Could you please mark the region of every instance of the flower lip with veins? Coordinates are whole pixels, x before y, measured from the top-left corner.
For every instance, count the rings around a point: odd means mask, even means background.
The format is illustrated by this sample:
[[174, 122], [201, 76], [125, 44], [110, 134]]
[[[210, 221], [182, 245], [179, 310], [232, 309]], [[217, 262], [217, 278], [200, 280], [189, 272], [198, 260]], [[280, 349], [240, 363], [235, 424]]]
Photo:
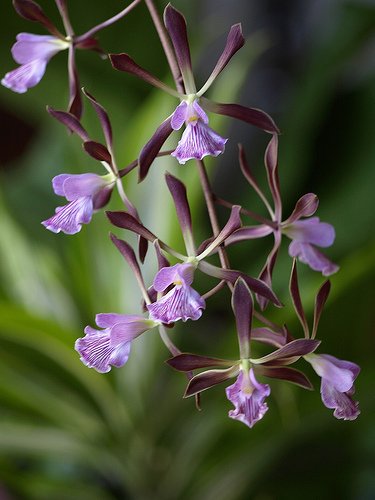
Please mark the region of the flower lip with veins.
[[169, 267], [162, 268], [156, 275], [153, 283], [154, 289], [158, 292], [165, 291], [170, 285], [174, 285], [170, 291], [160, 299], [151, 304], [147, 305], [151, 318], [166, 324], [172, 323], [179, 320], [186, 321], [189, 319], [197, 320], [202, 316], [202, 311], [205, 307], [205, 302], [198, 292], [191, 287], [196, 266], [190, 263], [179, 264]]
[[270, 388], [268, 384], [259, 383], [256, 379], [252, 367], [249, 371], [243, 370], [240, 372], [234, 384], [226, 388], [226, 394], [228, 399], [232, 402], [236, 409], [229, 411], [229, 417], [240, 421], [251, 428], [261, 419], [268, 410], [268, 406], [264, 399], [270, 395]]
[[207, 115], [203, 109], [198, 103], [198, 99], [195, 99], [191, 102], [183, 100], [178, 106], [172, 116], [171, 123], [171, 127], [175, 130], [179, 130], [185, 122], [186, 128], [175, 150], [172, 154], [178, 160], [180, 164], [184, 164], [191, 159], [196, 159], [200, 160], [209, 155], [216, 157], [224, 151], [227, 140], [218, 134], [207, 125], [209, 121]]

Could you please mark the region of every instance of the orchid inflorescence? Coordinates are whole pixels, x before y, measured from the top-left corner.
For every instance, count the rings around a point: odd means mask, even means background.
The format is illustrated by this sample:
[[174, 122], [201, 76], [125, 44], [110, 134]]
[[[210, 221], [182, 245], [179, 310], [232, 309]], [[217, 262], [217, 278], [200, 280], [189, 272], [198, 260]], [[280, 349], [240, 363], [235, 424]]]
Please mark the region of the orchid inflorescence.
[[[315, 354], [321, 342], [316, 337], [320, 318], [330, 290], [330, 282], [326, 280], [316, 294], [312, 329], [308, 324], [299, 291], [297, 260], [328, 277], [339, 269], [317, 247], [330, 247], [335, 239], [334, 227], [315, 216], [319, 199], [312, 193], [305, 194], [297, 201], [290, 217], [283, 218], [278, 166], [278, 150], [279, 130], [272, 118], [262, 110], [234, 104], [215, 103], [203, 96], [245, 41], [239, 23], [231, 27], [223, 51], [206, 83], [198, 91], [193, 74], [185, 18], [169, 3], [164, 12], [164, 27], [151, 0], [145, 0], [159, 35], [175, 81], [175, 90], [138, 65], [127, 53], [108, 55], [114, 69], [134, 75], [179, 100], [174, 112], [163, 121], [132, 163], [122, 168], [118, 167], [113, 149], [111, 121], [105, 108], [86, 90], [82, 90], [98, 116], [104, 135], [104, 143], [93, 141], [81, 123], [82, 101], [74, 55], [76, 49], [91, 49], [105, 55], [94, 35], [104, 28], [121, 19], [142, 1], [135, 0], [118, 14], [77, 37], [71, 25], [65, 0], [56, 0], [67, 35], [63, 36], [33, 0], [12, 0], [17, 13], [28, 20], [40, 22], [51, 35], [19, 34], [12, 50], [13, 58], [22, 66], [3, 77], [2, 84], [19, 94], [38, 84], [44, 74], [49, 59], [61, 50], [68, 49], [70, 99], [67, 112], [47, 107], [48, 113], [82, 139], [84, 151], [103, 165], [106, 173], [60, 174], [52, 179], [54, 193], [67, 199], [67, 204], [56, 209], [56, 213], [41, 224], [54, 233], [76, 234], [91, 220], [93, 214], [107, 205], [115, 188], [119, 194], [126, 210], [106, 212], [111, 225], [138, 235], [138, 247], [135, 251], [129, 243], [111, 234], [111, 239], [134, 273], [143, 299], [143, 313], [133, 315], [102, 313], [96, 316], [97, 329], [87, 325], [84, 337], [76, 341], [75, 348], [84, 364], [103, 374], [125, 364], [130, 354], [132, 342], [139, 336], [155, 328], [172, 355], [167, 364], [186, 375], [188, 380], [185, 397], [195, 396], [198, 404], [201, 392], [234, 378], [225, 395], [234, 406], [228, 415], [252, 427], [268, 410], [266, 399], [271, 393], [270, 385], [261, 381], [275, 378], [288, 381], [310, 390], [313, 386], [305, 373], [290, 366], [301, 359], [307, 361], [321, 379], [321, 394], [324, 405], [334, 410], [335, 418], [353, 421], [359, 414], [358, 403], [353, 400], [354, 382], [360, 370], [356, 364], [325, 354]], [[181, 164], [196, 162], [213, 234], [200, 244], [196, 244], [186, 186], [177, 178], [166, 172], [165, 181], [173, 200], [186, 251], [183, 255], [163, 241], [143, 224], [136, 209], [124, 191], [122, 179], [137, 167], [140, 182], [146, 177], [155, 158], [171, 154]], [[227, 140], [208, 126], [210, 113], [225, 115], [244, 121], [270, 134], [264, 162], [272, 203], [268, 199], [247, 163], [243, 147], [239, 146], [239, 165], [245, 179], [263, 203], [268, 214], [264, 216], [220, 198], [213, 193], [204, 163], [205, 156], [215, 157], [224, 153]], [[230, 360], [181, 352], [170, 338], [176, 322], [197, 321], [209, 308], [208, 300], [226, 286], [230, 290], [239, 348], [239, 358]], [[283, 236], [290, 239], [289, 254], [292, 259], [289, 290], [294, 309], [303, 331], [303, 338], [295, 338], [286, 325], [279, 326], [264, 315], [269, 303], [279, 308], [283, 306], [272, 287], [272, 278]], [[273, 245], [257, 278], [230, 267], [227, 248], [239, 242], [272, 236]], [[146, 285], [141, 268], [148, 250], [152, 244], [159, 266], [152, 283]], [[196, 271], [217, 279], [217, 284], [203, 295], [193, 287]], [[185, 129], [174, 151], [160, 150], [168, 137], [184, 125]], [[216, 213], [216, 204], [230, 208], [230, 214], [224, 227], [220, 228]], [[270, 346], [273, 350], [260, 358], [253, 355], [253, 342]], [[257, 221], [257, 225], [242, 225], [241, 215]], [[218, 254], [220, 265], [214, 265], [208, 258]], [[254, 317], [260, 326], [254, 326]]]

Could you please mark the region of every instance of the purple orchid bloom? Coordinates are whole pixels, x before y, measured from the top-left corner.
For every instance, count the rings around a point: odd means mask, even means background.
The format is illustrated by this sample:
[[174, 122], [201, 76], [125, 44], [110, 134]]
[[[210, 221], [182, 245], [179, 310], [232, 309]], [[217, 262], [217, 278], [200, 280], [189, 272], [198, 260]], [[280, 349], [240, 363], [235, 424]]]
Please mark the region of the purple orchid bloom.
[[315, 371], [321, 378], [321, 394], [323, 403], [327, 408], [334, 409], [334, 415], [337, 419], [350, 420], [355, 420], [361, 412], [358, 407], [359, 403], [353, 400], [352, 397], [355, 392], [354, 382], [360, 372], [360, 368], [356, 363], [338, 359], [330, 355], [324, 354], [319, 355], [313, 354], [309, 354], [304, 357], [312, 366]]
[[197, 320], [202, 316], [202, 311], [205, 307], [205, 300], [190, 286], [193, 281], [195, 266], [187, 263], [162, 268], [156, 275], [153, 284], [154, 289], [158, 292], [163, 292], [171, 285], [175, 285], [170, 291], [159, 300], [151, 304], [147, 305], [151, 318], [157, 321], [168, 324], [179, 320], [186, 321], [189, 319]]
[[70, 203], [64, 206], [57, 208], [54, 216], [42, 222], [45, 227], [51, 231], [57, 233], [61, 231], [67, 234], [74, 234], [80, 231], [82, 224], [88, 224], [91, 220], [94, 211], [103, 207], [109, 200], [116, 177], [111, 173], [105, 176], [101, 176], [91, 173], [73, 175], [67, 174], [62, 174], [54, 177], [52, 181], [54, 192], [60, 196], [65, 196]]
[[68, 49], [70, 42], [67, 40], [63, 40], [51, 35], [37, 35], [26, 33], [21, 33], [17, 35], [17, 40], [11, 50], [14, 60], [22, 66], [6, 74], [1, 81], [2, 85], [18, 93], [25, 93], [28, 89], [37, 85], [42, 78], [45, 72], [47, 64], [52, 57], [60, 51]]
[[216, 156], [224, 151], [224, 145], [228, 141], [208, 127], [207, 111], [236, 118], [256, 126], [270, 133], [278, 133], [278, 129], [271, 117], [259, 109], [249, 108], [235, 104], [221, 104], [210, 101], [203, 96], [228, 63], [235, 53], [243, 46], [245, 42], [240, 24], [232, 25], [227, 38], [226, 45], [211, 74], [198, 92], [193, 75], [186, 23], [184, 16], [168, 3], [164, 13], [164, 22], [172, 43], [176, 57], [178, 75], [174, 74], [177, 84], [177, 91], [166, 85], [157, 78], [141, 67], [127, 54], [111, 54], [110, 58], [114, 68], [134, 75], [177, 98], [181, 101], [172, 115], [167, 118], [158, 128], [151, 139], [142, 149], [139, 160], [140, 171], [139, 175], [141, 181], [145, 178], [152, 163], [160, 149], [173, 130], [178, 130], [185, 122], [186, 128], [173, 154], [182, 165], [191, 158], [200, 160], [207, 155]]
[[[257, 226], [249, 226], [240, 228], [227, 239], [226, 245], [241, 241], [265, 237], [273, 233], [274, 238], [274, 244], [259, 277], [271, 287], [273, 270], [284, 233], [292, 240], [289, 246], [289, 256], [298, 258], [302, 262], [310, 266], [313, 270], [322, 272], [323, 276], [328, 276], [338, 271], [339, 267], [319, 251], [315, 246], [328, 247], [333, 244], [335, 237], [335, 231], [333, 225], [320, 221], [319, 217], [313, 217], [318, 207], [319, 201], [315, 193], [307, 193], [298, 200], [292, 213], [286, 220], [282, 221], [282, 204], [278, 171], [278, 136], [274, 134], [268, 145], [265, 155], [265, 164], [268, 182], [273, 201], [273, 208], [269, 203], [266, 197], [254, 176], [246, 160], [244, 150], [240, 146], [239, 157], [240, 165], [243, 175], [262, 200], [269, 213], [270, 217], [268, 221], [263, 217], [250, 211], [251, 216], [263, 223]], [[257, 298], [262, 310], [266, 307], [267, 301]]]
[[100, 373], [106, 373], [111, 370], [111, 366], [120, 367], [126, 363], [130, 354], [131, 342], [138, 336], [157, 325], [154, 321], [135, 315], [125, 315], [109, 313], [107, 314], [98, 314], [96, 317], [96, 323], [98, 327], [103, 328], [103, 330], [97, 330], [89, 326], [85, 328], [85, 337], [77, 339], [75, 346], [75, 350], [80, 354], [82, 362], [90, 368], [93, 368]]
[[29, 21], [39, 22], [51, 35], [37, 35], [26, 33], [17, 34], [17, 40], [12, 49], [13, 58], [21, 66], [5, 75], [1, 82], [4, 86], [18, 93], [23, 93], [38, 84], [44, 75], [49, 60], [60, 51], [69, 49], [68, 61], [69, 87], [70, 98], [68, 111], [80, 119], [82, 112], [82, 102], [80, 94], [80, 86], [75, 61], [75, 49], [93, 50], [103, 53], [94, 35], [99, 31], [120, 19], [133, 9], [140, 1], [135, 0], [118, 14], [92, 28], [81, 36], [76, 36], [71, 25], [65, 0], [56, 0], [56, 4], [62, 19], [66, 34], [66, 37], [58, 30], [54, 24], [46, 15], [41, 7], [33, 0], [13, 0], [13, 5], [18, 14]]
[[206, 113], [198, 103], [198, 100], [194, 100], [191, 104], [186, 101], [182, 101], [173, 114], [171, 121], [171, 125], [174, 130], [179, 130], [185, 121], [186, 128], [178, 145], [172, 155], [176, 157], [180, 164], [184, 164], [190, 159], [196, 159], [201, 160], [204, 156], [210, 155], [215, 157], [224, 151], [227, 140], [220, 136], [207, 125], [209, 120]]
[[229, 417], [240, 421], [252, 428], [256, 422], [263, 418], [268, 409], [268, 406], [264, 399], [269, 396], [271, 391], [269, 385], [260, 383], [255, 378], [253, 368], [248, 371], [241, 370], [234, 384], [226, 388], [226, 394], [228, 399], [232, 402], [235, 407], [235, 409], [228, 412]]
[[297, 220], [290, 224], [283, 225], [281, 232], [293, 240], [289, 246], [289, 256], [296, 257], [302, 262], [306, 264], [311, 268], [316, 271], [322, 272], [323, 276], [328, 276], [338, 271], [339, 267], [322, 254], [315, 246], [326, 248], [332, 245], [335, 238], [335, 231], [332, 225], [321, 221], [317, 216], [302, 220]]

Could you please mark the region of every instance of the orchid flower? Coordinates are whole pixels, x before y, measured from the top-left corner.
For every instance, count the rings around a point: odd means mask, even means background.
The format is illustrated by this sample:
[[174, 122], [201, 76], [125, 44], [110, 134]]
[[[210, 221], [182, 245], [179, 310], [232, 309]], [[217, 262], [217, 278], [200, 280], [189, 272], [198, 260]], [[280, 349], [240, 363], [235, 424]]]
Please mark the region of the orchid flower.
[[271, 133], [278, 133], [278, 129], [271, 117], [259, 109], [249, 108], [235, 104], [221, 104], [210, 101], [203, 96], [237, 51], [242, 47], [245, 42], [240, 23], [232, 26], [228, 35], [225, 48], [211, 74], [198, 92], [192, 70], [190, 51], [188, 42], [186, 22], [184, 16], [169, 3], [164, 12], [164, 23], [171, 40], [177, 60], [182, 79], [184, 92], [175, 90], [165, 84], [146, 70], [141, 67], [127, 54], [111, 54], [110, 58], [114, 68], [134, 75], [177, 98], [181, 101], [173, 113], [158, 127], [155, 133], [142, 150], [139, 159], [140, 170], [139, 175], [141, 181], [145, 178], [156, 155], [173, 130], [179, 130], [185, 122], [186, 128], [173, 154], [182, 165], [190, 159], [201, 159], [208, 155], [215, 156], [223, 152], [227, 139], [223, 138], [208, 126], [209, 120], [206, 111], [233, 117], [244, 121]]
[[[236, 381], [226, 389], [227, 398], [234, 404], [235, 408], [229, 412], [229, 417], [240, 421], [251, 427], [262, 418], [268, 409], [265, 398], [270, 395], [270, 386], [257, 381], [255, 374], [289, 381], [307, 389], [311, 389], [312, 385], [306, 376], [301, 372], [285, 365], [291, 364], [305, 354], [311, 353], [319, 346], [320, 342], [313, 339], [297, 339], [286, 343], [274, 351], [260, 358], [251, 358], [251, 341], [260, 339], [255, 333], [257, 329], [252, 329], [253, 301], [250, 290], [242, 278], [238, 278], [235, 284], [232, 297], [232, 306], [236, 322], [240, 355], [240, 359], [234, 361], [185, 353], [175, 356], [167, 361], [169, 365], [179, 371], [186, 372], [201, 368], [220, 367], [201, 372], [193, 377], [186, 388], [185, 397], [195, 395], [230, 379], [236, 377]], [[271, 335], [268, 340], [271, 344], [275, 341]], [[264, 337], [268, 334], [263, 332]]]
[[355, 363], [338, 359], [330, 355], [324, 354], [310, 354], [303, 357], [310, 363], [315, 371], [321, 378], [321, 388], [320, 390], [323, 403], [328, 409], [334, 409], [334, 415], [337, 419], [350, 420], [355, 420], [361, 412], [358, 408], [359, 403], [354, 401], [352, 397], [355, 391], [354, 382], [360, 371], [360, 367]]
[[102, 52], [97, 41], [93, 36], [99, 31], [122, 17], [141, 0], [134, 0], [132, 4], [115, 16], [99, 24], [82, 35], [76, 36], [71, 25], [65, 0], [55, 0], [63, 22], [66, 34], [62, 34], [34, 0], [13, 0], [13, 4], [18, 14], [25, 19], [40, 23], [51, 35], [38, 35], [27, 33], [17, 34], [16, 41], [11, 50], [13, 58], [20, 66], [14, 70], [7, 73], [1, 81], [2, 85], [18, 93], [24, 93], [29, 89], [37, 85], [44, 75], [47, 65], [51, 58], [59, 52], [68, 49], [69, 51], [68, 60], [69, 88], [70, 96], [68, 110], [80, 120], [82, 113], [82, 102], [80, 94], [80, 86], [75, 61], [75, 49], [92, 50]]
[[80, 358], [83, 363], [90, 368], [93, 368], [100, 373], [106, 373], [111, 370], [111, 366], [118, 367], [122, 366], [127, 362], [131, 348], [131, 342], [137, 337], [143, 333], [155, 327], [158, 323], [152, 320], [135, 315], [125, 315], [110, 313], [105, 314], [98, 314], [96, 317], [96, 324], [103, 330], [98, 330], [89, 326], [85, 327], [85, 336], [78, 339], [75, 344], [75, 350], [80, 354]]
[[102, 208], [109, 200], [116, 178], [114, 174], [110, 173], [105, 176], [101, 176], [91, 173], [73, 175], [67, 174], [61, 174], [53, 178], [52, 183], [55, 194], [65, 197], [69, 202], [67, 205], [57, 208], [54, 216], [42, 222], [45, 227], [51, 231], [57, 233], [61, 231], [67, 234], [75, 234], [81, 230], [81, 225], [89, 223], [95, 210]]

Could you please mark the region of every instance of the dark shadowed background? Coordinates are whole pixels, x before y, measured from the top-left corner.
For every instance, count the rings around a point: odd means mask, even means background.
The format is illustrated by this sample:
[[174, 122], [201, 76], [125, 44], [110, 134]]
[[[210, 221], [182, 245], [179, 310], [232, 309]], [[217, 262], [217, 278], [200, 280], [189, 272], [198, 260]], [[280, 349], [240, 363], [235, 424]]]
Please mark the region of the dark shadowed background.
[[[111, 226], [101, 212], [77, 236], [53, 235], [39, 223], [51, 216], [58, 201], [51, 188], [51, 178], [59, 173], [101, 172], [96, 162], [82, 152], [80, 141], [45, 113], [46, 103], [62, 110], [67, 102], [66, 52], [53, 57], [40, 84], [22, 96], [0, 87], [0, 223], [0, 499], [70, 500], [155, 499], [222, 500], [345, 499], [368, 500], [375, 498], [375, 396], [374, 385], [375, 197], [375, 3], [370, 0], [175, 0], [174, 5], [186, 14], [197, 81], [203, 84], [222, 49], [229, 26], [241, 20], [247, 42], [209, 92], [213, 99], [259, 107], [271, 113], [280, 127], [280, 173], [286, 215], [304, 192], [315, 192], [320, 198], [319, 216], [336, 227], [337, 241], [326, 253], [342, 267], [332, 279], [332, 292], [320, 324], [321, 351], [356, 362], [363, 368], [356, 385], [362, 413], [356, 422], [336, 421], [320, 400], [318, 379], [307, 366], [316, 390], [310, 393], [286, 383], [272, 382], [268, 414], [252, 429], [226, 417], [231, 406], [220, 386], [202, 395], [203, 412], [197, 413], [192, 400], [181, 400], [186, 380], [162, 363], [169, 356], [155, 332], [136, 340], [128, 365], [103, 376], [83, 366], [72, 346], [98, 312], [138, 313], [140, 297], [132, 277], [107, 236]], [[108, 109], [113, 123], [116, 150], [121, 164], [133, 160], [158, 123], [173, 109], [177, 102], [132, 77], [114, 71], [108, 61], [93, 53], [79, 52], [77, 60], [82, 84]], [[146, 181], [138, 187], [135, 172], [123, 183], [146, 225], [173, 244], [182, 246], [178, 228], [161, 173], [167, 169], [187, 182], [197, 235], [205, 239], [210, 233], [194, 166], [158, 159]], [[264, 179], [263, 156], [268, 137], [260, 131], [225, 118], [211, 118], [212, 126], [231, 139], [222, 158], [207, 163], [217, 194], [252, 209], [260, 208], [253, 193], [241, 179], [237, 158], [237, 142], [242, 142], [258, 178]], [[234, 325], [227, 290], [212, 299], [201, 322], [181, 324], [172, 335], [181, 349], [229, 358], [237, 355]], [[141, 64], [165, 80], [170, 80], [166, 62], [144, 4], [126, 18], [99, 35], [102, 46], [109, 52], [128, 52]], [[17, 16], [9, 0], [1, 4], [1, 74], [15, 67], [9, 52], [18, 32], [44, 33], [42, 28]], [[118, 0], [68, 2], [75, 31], [80, 33], [122, 9], [126, 3]], [[286, 304], [284, 311], [269, 311], [274, 321], [286, 321], [296, 336], [302, 335], [291, 310], [287, 287], [290, 264], [285, 244], [275, 272], [275, 289]], [[258, 274], [270, 242], [240, 244], [231, 250], [231, 261], [253, 275]], [[311, 319], [314, 294], [324, 279], [300, 264], [299, 272], [304, 303]], [[83, 122], [93, 137], [102, 140], [95, 115], [86, 103]], [[60, 21], [53, 1], [39, 1], [56, 22]], [[150, 284], [156, 265], [150, 256], [146, 262], [145, 276]], [[110, 208], [122, 207], [114, 195]], [[196, 288], [208, 288], [202, 278]], [[220, 208], [222, 220], [228, 215]]]

